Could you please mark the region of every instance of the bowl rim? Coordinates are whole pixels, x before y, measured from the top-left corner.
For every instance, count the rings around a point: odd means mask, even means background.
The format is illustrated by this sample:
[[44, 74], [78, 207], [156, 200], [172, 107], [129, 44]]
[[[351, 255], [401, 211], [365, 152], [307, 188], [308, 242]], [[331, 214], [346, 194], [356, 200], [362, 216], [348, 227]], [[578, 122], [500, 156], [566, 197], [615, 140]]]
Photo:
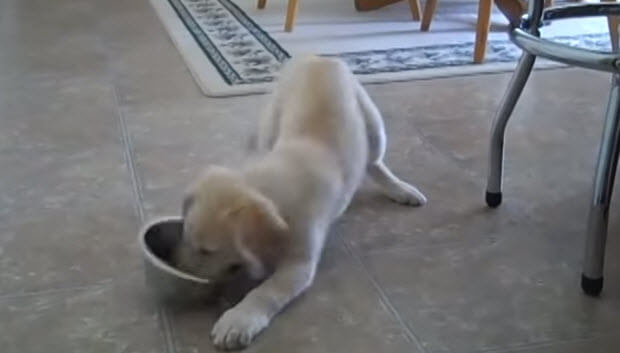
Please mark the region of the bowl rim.
[[153, 254], [150, 250], [146, 243], [145, 237], [149, 229], [159, 224], [175, 222], [182, 222], [184, 218], [176, 216], [167, 216], [155, 218], [147, 222], [142, 226], [138, 236], [138, 241], [143, 254], [150, 263], [159, 269], [176, 277], [201, 284], [207, 284], [211, 283], [211, 280], [198, 277], [175, 268]]

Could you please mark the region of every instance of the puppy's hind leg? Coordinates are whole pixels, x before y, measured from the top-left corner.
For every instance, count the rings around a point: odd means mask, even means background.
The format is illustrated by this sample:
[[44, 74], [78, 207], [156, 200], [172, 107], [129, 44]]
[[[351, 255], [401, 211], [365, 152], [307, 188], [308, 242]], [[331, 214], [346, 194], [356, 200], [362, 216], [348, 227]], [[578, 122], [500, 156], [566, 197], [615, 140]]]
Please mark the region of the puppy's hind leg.
[[382, 161], [377, 161], [379, 162], [371, 163], [368, 167], [368, 173], [374, 182], [378, 184], [387, 196], [392, 200], [398, 203], [414, 206], [420, 206], [426, 203], [427, 201], [426, 197], [414, 186], [403, 181], [396, 177]]
[[427, 201], [426, 197], [415, 187], [401, 180], [391, 172], [391, 170], [384, 164], [383, 160], [386, 148], [387, 139], [382, 117], [378, 109], [362, 86], [356, 80], [356, 95], [365, 120], [368, 139], [369, 149], [368, 174], [371, 178], [383, 191], [389, 198], [398, 203], [415, 206], [424, 205]]

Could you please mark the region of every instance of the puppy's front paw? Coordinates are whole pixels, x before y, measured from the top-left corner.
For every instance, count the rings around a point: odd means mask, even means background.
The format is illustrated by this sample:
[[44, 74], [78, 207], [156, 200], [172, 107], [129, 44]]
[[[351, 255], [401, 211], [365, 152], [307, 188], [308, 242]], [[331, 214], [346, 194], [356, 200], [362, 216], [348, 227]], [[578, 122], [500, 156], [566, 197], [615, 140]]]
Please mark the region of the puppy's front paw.
[[261, 332], [268, 324], [269, 320], [267, 316], [261, 313], [250, 311], [246, 311], [240, 308], [234, 307], [223, 314], [215, 324], [211, 333], [211, 336], [215, 346], [220, 349], [231, 350], [242, 349], [248, 346], [257, 334]]
[[396, 202], [404, 205], [417, 206], [421, 206], [427, 203], [427, 199], [416, 187], [404, 182], [400, 182], [394, 185], [388, 190], [388, 194], [389, 198]]

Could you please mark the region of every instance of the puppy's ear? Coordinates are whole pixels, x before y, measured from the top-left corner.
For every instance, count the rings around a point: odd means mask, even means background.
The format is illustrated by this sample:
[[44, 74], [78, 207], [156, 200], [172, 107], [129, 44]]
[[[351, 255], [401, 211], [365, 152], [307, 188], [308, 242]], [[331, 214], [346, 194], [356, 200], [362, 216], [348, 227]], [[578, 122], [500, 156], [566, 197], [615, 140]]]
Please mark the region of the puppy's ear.
[[248, 221], [250, 222], [249, 226], [255, 229], [280, 233], [284, 232], [288, 230], [288, 225], [281, 215], [275, 204], [269, 199], [259, 194], [255, 194], [251, 199], [246, 211], [249, 217]]
[[259, 193], [254, 191], [248, 191], [235, 206], [228, 210], [225, 215], [229, 220], [242, 227], [243, 233], [262, 233], [266, 232], [273, 233], [280, 233], [288, 230], [288, 225], [273, 202]]
[[285, 246], [284, 241], [283, 233], [289, 229], [288, 225], [273, 202], [259, 193], [254, 191], [245, 192], [243, 198], [237, 206], [229, 211], [226, 217], [229, 224], [236, 229], [235, 236], [235, 245], [240, 253], [257, 273], [261, 273], [265, 262], [281, 253], [281, 249]]

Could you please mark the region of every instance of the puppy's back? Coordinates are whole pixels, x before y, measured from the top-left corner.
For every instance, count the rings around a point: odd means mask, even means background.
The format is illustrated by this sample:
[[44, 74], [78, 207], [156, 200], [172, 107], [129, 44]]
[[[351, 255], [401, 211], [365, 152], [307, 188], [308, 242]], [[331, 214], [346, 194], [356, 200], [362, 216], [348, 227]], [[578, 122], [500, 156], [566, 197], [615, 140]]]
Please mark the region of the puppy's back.
[[347, 66], [340, 60], [311, 56], [291, 60], [282, 71], [277, 90], [282, 106], [282, 131], [284, 139], [290, 138], [309, 137], [316, 138], [331, 145], [336, 144], [342, 139], [349, 140], [348, 134], [358, 132], [350, 130], [360, 129], [358, 121], [351, 121], [359, 118], [359, 108], [356, 100], [354, 78]]
[[275, 144], [275, 149], [295, 158], [301, 164], [307, 163], [317, 173], [322, 175], [328, 173], [334, 177], [321, 177], [338, 185], [336, 208], [341, 210], [348, 203], [364, 175], [368, 156], [368, 144], [364, 119], [357, 96], [358, 83], [349, 68], [341, 60], [315, 57], [304, 57], [291, 61], [283, 71], [278, 85], [276, 96], [280, 101], [281, 107], [279, 136]]

